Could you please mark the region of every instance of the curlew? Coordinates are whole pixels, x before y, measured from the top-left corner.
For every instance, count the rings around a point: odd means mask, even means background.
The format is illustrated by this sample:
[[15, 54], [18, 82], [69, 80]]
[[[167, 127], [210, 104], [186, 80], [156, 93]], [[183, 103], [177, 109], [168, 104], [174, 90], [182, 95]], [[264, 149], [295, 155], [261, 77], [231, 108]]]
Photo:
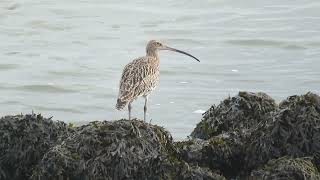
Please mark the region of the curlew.
[[124, 68], [120, 82], [119, 93], [116, 106], [116, 109], [121, 110], [127, 105], [128, 105], [129, 120], [131, 120], [131, 111], [132, 107], [131, 103], [137, 98], [141, 96], [145, 98], [144, 109], [144, 121], [146, 121], [146, 117], [147, 109], [148, 98], [150, 94], [156, 87], [159, 81], [159, 61], [158, 50], [168, 50], [184, 54], [191, 57], [200, 62], [200, 60], [190, 54], [180, 50], [169, 47], [164, 45], [160, 42], [155, 40], [148, 41], [146, 48], [146, 56], [135, 59], [124, 67]]

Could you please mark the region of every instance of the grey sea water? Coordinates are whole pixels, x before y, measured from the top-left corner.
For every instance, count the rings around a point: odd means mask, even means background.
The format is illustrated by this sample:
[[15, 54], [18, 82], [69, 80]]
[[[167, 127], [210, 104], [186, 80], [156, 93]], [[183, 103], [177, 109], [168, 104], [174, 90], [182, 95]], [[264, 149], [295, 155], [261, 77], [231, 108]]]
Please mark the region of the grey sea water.
[[[39, 0], [0, 0], [0, 115], [36, 112], [48, 117], [52, 116], [57, 120], [80, 123], [85, 121], [100, 120], [113, 120], [127, 117], [127, 111], [116, 111], [115, 106], [119, 81], [123, 67], [134, 58], [144, 55], [146, 42], [151, 39], [159, 39], [168, 45], [188, 52], [199, 58], [201, 63], [194, 61], [188, 57], [170, 52], [161, 52], [161, 71], [160, 84], [150, 97], [149, 118], [155, 124], [163, 126], [169, 130], [175, 139], [184, 139], [201, 119], [201, 113], [206, 110], [213, 104], [217, 104], [227, 96], [234, 95], [241, 90], [266, 92], [278, 101], [290, 95], [305, 93], [309, 90], [320, 94], [320, 0], [263, 0], [259, 1], [253, 0], [195, 0], [187, 1], [165, 0], [141, 0], [137, 1], [125, 0]], [[133, 105], [133, 117], [143, 118], [143, 99], [138, 99]]]

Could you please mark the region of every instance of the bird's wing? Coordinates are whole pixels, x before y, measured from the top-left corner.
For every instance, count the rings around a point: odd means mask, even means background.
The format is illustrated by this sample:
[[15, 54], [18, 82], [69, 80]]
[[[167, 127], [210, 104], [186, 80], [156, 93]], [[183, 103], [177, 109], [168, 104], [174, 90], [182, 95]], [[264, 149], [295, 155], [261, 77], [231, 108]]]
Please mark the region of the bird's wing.
[[142, 57], [134, 60], [130, 63], [125, 66], [122, 75], [120, 82], [119, 93], [116, 108], [118, 109], [122, 109], [129, 102], [133, 100], [137, 97], [143, 94], [148, 86], [148, 81], [157, 73], [157, 69], [149, 62], [152, 61], [152, 57]]

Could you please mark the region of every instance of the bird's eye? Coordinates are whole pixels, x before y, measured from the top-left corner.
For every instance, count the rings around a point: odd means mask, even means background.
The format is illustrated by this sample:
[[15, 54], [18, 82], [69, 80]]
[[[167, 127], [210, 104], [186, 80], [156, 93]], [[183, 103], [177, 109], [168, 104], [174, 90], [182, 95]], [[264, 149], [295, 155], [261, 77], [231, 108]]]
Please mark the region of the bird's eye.
[[161, 46], [161, 43], [157, 42], [156, 44], [159, 46]]

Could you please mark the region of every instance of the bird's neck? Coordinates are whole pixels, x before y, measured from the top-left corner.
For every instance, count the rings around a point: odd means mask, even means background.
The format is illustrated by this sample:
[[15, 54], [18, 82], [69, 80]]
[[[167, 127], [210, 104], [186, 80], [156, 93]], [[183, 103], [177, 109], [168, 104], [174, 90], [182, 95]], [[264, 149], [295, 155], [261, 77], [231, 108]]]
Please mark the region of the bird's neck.
[[158, 56], [158, 51], [153, 49], [147, 49], [146, 53], [148, 57], [149, 56], [153, 57], [158, 60], [159, 59]]

